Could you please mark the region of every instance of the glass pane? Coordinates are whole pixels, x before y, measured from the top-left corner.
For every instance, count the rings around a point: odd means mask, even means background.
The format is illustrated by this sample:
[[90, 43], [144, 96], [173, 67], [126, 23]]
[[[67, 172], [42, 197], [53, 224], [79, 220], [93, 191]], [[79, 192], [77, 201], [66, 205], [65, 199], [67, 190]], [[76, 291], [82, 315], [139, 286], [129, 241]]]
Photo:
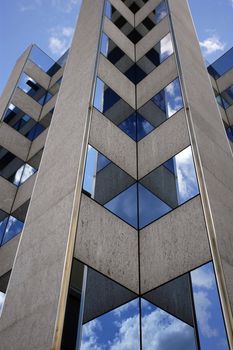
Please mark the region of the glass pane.
[[[149, 51], [136, 63], [137, 67], [141, 69], [141, 70], [144, 74], [137, 76], [137, 83], [139, 83], [145, 76], [149, 74], [165, 60], [171, 55], [173, 54], [173, 46], [170, 33], [169, 33]], [[136, 75], [138, 75], [138, 72], [136, 72]]]
[[36, 172], [36, 169], [35, 169], [28, 164], [24, 164], [19, 168], [15, 174], [13, 183], [17, 186], [20, 186], [22, 184], [30, 177]]
[[3, 121], [26, 137], [30, 140], [32, 141], [45, 129], [41, 124], [37, 123], [34, 119], [27, 115], [20, 109], [12, 104], [10, 104], [4, 116], [4, 117]]
[[135, 136], [135, 125], [133, 119], [128, 122], [124, 126], [123, 124], [127, 119], [135, 116], [135, 110], [130, 106], [118, 95], [109, 87], [101, 80], [97, 77], [96, 85], [94, 101], [94, 107], [100, 111], [106, 117], [112, 122], [116, 125], [120, 127], [124, 132], [130, 136], [133, 135]]
[[223, 106], [225, 109], [232, 105], [233, 103], [233, 85], [230, 86], [225, 90], [221, 93], [222, 102]]
[[160, 2], [160, 3], [155, 9], [155, 10], [151, 12], [149, 16], [144, 19], [136, 28], [137, 32], [143, 37], [161, 21], [168, 13], [167, 5], [165, 0], [164, 0]]
[[217, 79], [224, 74], [233, 67], [233, 48], [232, 48], [228, 51], [222, 56], [212, 64], [208, 67], [208, 72], [216, 79]]
[[2, 311], [5, 299], [5, 293], [2, 293], [0, 290], [0, 317], [2, 312]]
[[4, 244], [18, 234], [22, 231], [24, 223], [16, 219], [15, 217], [11, 216], [10, 215], [7, 225], [3, 239], [2, 244]]
[[136, 299], [113, 310], [83, 325], [82, 328], [81, 350], [92, 349], [108, 349], [115, 350], [119, 349], [130, 350], [138, 350], [140, 347], [139, 313], [139, 301]]
[[38, 47], [35, 45], [33, 45], [32, 49], [29, 55], [29, 59], [36, 64], [43, 70], [48, 74], [51, 76], [56, 72], [54, 68], [55, 68], [56, 65], [56, 70], [60, 69], [61, 67], [50, 57]]
[[149, 101], [138, 110], [138, 113], [152, 125], [155, 127], [157, 127], [177, 112], [183, 107], [183, 102], [178, 78], [177, 78], [157, 94]]
[[42, 105], [43, 105], [44, 99], [42, 98], [45, 94], [46, 90], [33, 79], [23, 72], [20, 77], [18, 84], [18, 87], [24, 91], [25, 93], [31, 97], [36, 101]]
[[8, 220], [9, 214], [5, 213], [4, 211], [0, 210], [0, 246], [4, 235]]
[[197, 322], [201, 347], [201, 349], [208, 349], [215, 350], [219, 349], [224, 350], [229, 350], [228, 342], [221, 308], [217, 286], [212, 262], [211, 262], [191, 272], [191, 276], [192, 284], [194, 295], [194, 301], [196, 312]]
[[140, 228], [141, 228], [184, 203], [198, 194], [199, 192], [193, 160], [190, 146], [167, 161], [144, 177], [139, 182], [139, 216]]
[[96, 201], [130, 224], [136, 226], [137, 224], [137, 187], [130, 187], [137, 181], [112, 162], [109, 159], [89, 145], [87, 154], [85, 172], [83, 186], [84, 193], [88, 195]]
[[17, 175], [18, 170], [21, 168], [24, 163], [23, 161], [4, 148], [0, 146], [0, 175], [9, 181], [18, 184], [19, 178], [19, 172]]
[[196, 350], [194, 331], [193, 327], [184, 322], [161, 309], [146, 300], [141, 299], [142, 327], [142, 350], [147, 350]]

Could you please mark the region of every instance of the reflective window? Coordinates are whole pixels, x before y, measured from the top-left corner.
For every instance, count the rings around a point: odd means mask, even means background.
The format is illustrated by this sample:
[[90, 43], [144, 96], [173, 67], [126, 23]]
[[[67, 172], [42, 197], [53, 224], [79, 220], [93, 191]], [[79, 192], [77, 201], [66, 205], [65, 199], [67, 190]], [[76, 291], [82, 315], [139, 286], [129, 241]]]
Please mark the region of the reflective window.
[[3, 121], [26, 137], [30, 140], [32, 141], [43, 131], [44, 131], [45, 127], [26, 114], [20, 109], [12, 104], [10, 104], [4, 116], [4, 117]]
[[171, 38], [171, 34], [169, 33], [149, 51], [137, 62], [137, 66], [143, 73], [144, 74], [137, 75], [137, 83], [139, 83], [145, 76], [149, 74], [165, 60], [171, 55], [173, 54], [173, 46]]
[[199, 192], [193, 160], [191, 146], [190, 146], [151, 172], [139, 181], [139, 228], [141, 228], [162, 216], [197, 195]]
[[208, 67], [208, 72], [215, 78], [213, 79], [217, 79], [220, 77], [228, 71], [233, 67], [233, 48], [232, 48], [228, 51], [212, 64]]
[[131, 225], [137, 228], [137, 188], [135, 184], [136, 180], [129, 175], [99, 152], [89, 145], [87, 155], [83, 188], [84, 192], [100, 204]]
[[179, 79], [177, 78], [157, 94], [149, 101], [146, 104], [139, 108], [138, 113], [154, 127], [157, 127], [181, 109], [183, 108], [183, 101], [180, 86]]
[[227, 129], [226, 127], [227, 138], [228, 136], [229, 141], [233, 142], [233, 131], [232, 127], [228, 127]]
[[130, 24], [127, 21], [120, 13], [120, 12], [115, 9], [114, 6], [112, 6], [108, 0], [106, 1], [105, 10], [105, 16], [109, 18], [123, 33], [125, 35], [135, 44], [142, 38], [142, 35]]
[[33, 79], [23, 72], [20, 77], [18, 84], [18, 87], [24, 91], [25, 93], [31, 97], [36, 101], [42, 105], [43, 105], [44, 101], [44, 99], [43, 97], [45, 96], [46, 90], [41, 86]]
[[99, 203], [123, 220], [134, 227], [140, 229], [164, 215], [195, 196], [199, 193], [195, 170], [191, 150], [191, 146], [176, 155], [148, 174], [137, 183], [133, 178], [96, 150], [89, 145], [88, 149], [83, 187], [84, 193]]
[[24, 223], [20, 220], [13, 216], [8, 214], [1, 210], [0, 211], [0, 245], [2, 245], [4, 244], [22, 231]]
[[219, 349], [224, 350], [229, 350], [229, 349], [224, 322], [218, 292], [213, 265], [212, 263], [209, 263], [191, 272], [192, 285], [193, 289], [194, 297], [194, 302], [196, 311], [197, 323], [199, 332], [199, 336], [201, 347], [201, 349], [208, 349], [215, 350]]
[[147, 17], [136, 27], [136, 31], [140, 34], [141, 37], [143, 37], [152, 29], [168, 14], [168, 10], [167, 5], [165, 0], [164, 0], [160, 2], [160, 3], [155, 9], [155, 10], [151, 12], [151, 14]]
[[0, 175], [17, 186], [19, 186], [23, 183], [32, 175], [36, 172], [36, 169], [35, 169], [28, 164], [26, 164], [20, 159], [4, 148], [0, 146]]
[[49, 75], [51, 76], [55, 74], [61, 67], [61, 65], [57, 63], [50, 57], [37, 46], [35, 45], [33, 45], [29, 55], [29, 59], [37, 65]]
[[222, 107], [226, 109], [233, 104], [233, 85], [230, 86], [220, 94], [221, 101]]
[[6, 291], [8, 284], [11, 272], [12, 271], [8, 271], [8, 272], [1, 276], [0, 277], [0, 315], [1, 317], [1, 313], [3, 308], [3, 303], [4, 305]]

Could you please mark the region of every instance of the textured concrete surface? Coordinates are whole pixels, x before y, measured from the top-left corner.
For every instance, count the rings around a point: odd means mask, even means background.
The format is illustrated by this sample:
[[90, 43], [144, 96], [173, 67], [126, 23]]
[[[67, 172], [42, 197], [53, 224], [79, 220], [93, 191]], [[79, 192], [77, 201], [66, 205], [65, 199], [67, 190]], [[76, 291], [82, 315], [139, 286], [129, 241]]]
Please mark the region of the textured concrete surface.
[[[12, 350], [33, 349], [48, 350], [52, 349], [64, 263], [73, 205], [74, 193], [82, 150], [82, 144], [91, 93], [99, 35], [101, 14], [103, 10], [103, 0], [96, 2], [95, 11], [92, 11], [92, 0], [86, 0], [83, 4], [68, 61], [64, 75], [58, 102], [56, 106], [40, 168], [29, 209], [16, 260], [10, 281], [0, 325], [1, 348]], [[66, 122], [69, 115], [69, 123]]]
[[135, 85], [122, 73], [107, 59], [102, 55], [100, 57], [98, 71], [98, 75], [101, 80], [102, 80], [111, 88], [121, 97], [133, 108], [135, 108]]
[[25, 65], [24, 70], [24, 71], [27, 75], [33, 79], [45, 89], [48, 89], [51, 78], [48, 74], [47, 74], [38, 66], [34, 63], [32, 61], [28, 60]]
[[0, 98], [0, 116], [2, 117], [4, 110], [6, 109], [16, 85], [18, 80], [26, 61], [32, 46], [30, 45], [19, 58], [16, 63], [7, 83]]
[[157, 43], [167, 34], [169, 33], [169, 21], [168, 17], [166, 17], [156, 26], [150, 31], [149, 31], [147, 35], [140, 40], [136, 45], [136, 61], [137, 61], [141, 58]]
[[153, 223], [140, 231], [140, 248], [141, 270], [141, 288], [143, 293], [159, 286], [181, 275], [210, 260], [210, 255], [209, 246], [200, 198], [196, 197]]
[[38, 103], [32, 98], [28, 95], [22, 90], [20, 88], [16, 88], [16, 89], [13, 96], [11, 101], [14, 105], [18, 107], [32, 118], [37, 121], [39, 120], [40, 113], [42, 108], [40, 104]]
[[105, 32], [107, 36], [113, 40], [118, 47], [122, 50], [133, 60], [134, 60], [134, 44], [124, 35], [120, 29], [113, 24], [113, 22], [106, 17], [104, 18], [103, 27], [103, 32]]
[[136, 87], [137, 91], [137, 108], [139, 108], [156, 94], [159, 92], [177, 77], [178, 74], [174, 55], [172, 55], [168, 58], [154, 70], [141, 81]]
[[13, 238], [13, 239], [9, 241], [0, 248], [0, 276], [1, 276], [6, 273], [10, 270], [12, 269], [13, 264], [15, 256], [19, 241], [20, 237], [20, 235], [18, 235]]
[[[91, 267], [99, 271], [134, 292], [138, 293], [138, 234], [136, 230], [95, 202], [86, 196], [82, 195], [81, 205], [77, 233], [75, 252], [74, 256]], [[96, 220], [89, 220], [94, 217]]]
[[[181, 110], [161, 125], [138, 143], [138, 153], [139, 175], [139, 179], [141, 178], [173, 156], [185, 148], [190, 145], [190, 142], [184, 110]], [[148, 154], [150, 155], [148, 158]]]
[[48, 129], [46, 129], [32, 142], [31, 146], [27, 159], [31, 159], [34, 156], [44, 147], [48, 132]]
[[12, 210], [13, 211], [17, 209], [31, 197], [32, 191], [34, 187], [35, 181], [37, 174], [38, 173], [35, 173], [19, 187], [15, 198], [14, 203]]
[[217, 80], [217, 85], [220, 92], [220, 93], [222, 92], [232, 85], [233, 81], [233, 68], [232, 68], [219, 78]]
[[[202, 169], [202, 175], [204, 178], [208, 201], [205, 206], [212, 216], [212, 224], [215, 231], [211, 238], [218, 247], [218, 253], [215, 249], [215, 254], [219, 254], [220, 260], [232, 260], [232, 249], [229, 249], [232, 241], [232, 219], [233, 215], [232, 202], [233, 169], [232, 152], [228, 141], [226, 137], [222, 121], [206, 69], [192, 24], [186, 1], [180, 0], [169, 0], [171, 11], [171, 15], [180, 59], [183, 78], [189, 102], [190, 117], [192, 121], [191, 127], [196, 139], [197, 152], [194, 152], [194, 157], [199, 156], [200, 165]], [[230, 263], [224, 271], [224, 264], [222, 264], [228, 294], [230, 299], [231, 305], [233, 305], [232, 280], [233, 268]], [[226, 210], [219, 203], [222, 201]], [[208, 129], [205, 127], [208, 122]], [[228, 203], [232, 203], [230, 207]]]
[[0, 194], [0, 209], [7, 212], [8, 213], [10, 212], [14, 199], [17, 189], [17, 187], [4, 178], [0, 176], [0, 189], [1, 187]]
[[135, 26], [139, 25], [157, 6], [161, 1], [162, 0], [149, 0], [145, 5], [141, 7], [141, 9], [136, 12], [135, 17]]
[[10, 126], [4, 122], [3, 121], [0, 125], [0, 145], [7, 149], [8, 150], [16, 156], [25, 161], [26, 161], [30, 146], [31, 142], [25, 137], [18, 132]]
[[133, 177], [135, 178], [137, 177], [136, 150], [136, 143], [130, 138], [122, 131], [104, 116], [99, 112], [95, 109], [93, 109], [92, 117], [90, 134], [89, 139], [89, 143], [117, 165]]

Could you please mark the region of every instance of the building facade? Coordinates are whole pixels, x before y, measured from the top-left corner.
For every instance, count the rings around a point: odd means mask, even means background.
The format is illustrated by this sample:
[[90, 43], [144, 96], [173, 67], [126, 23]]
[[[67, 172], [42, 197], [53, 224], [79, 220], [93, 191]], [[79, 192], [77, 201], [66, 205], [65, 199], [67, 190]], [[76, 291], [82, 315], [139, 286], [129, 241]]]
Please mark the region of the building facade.
[[28, 48], [18, 60], [0, 100], [1, 123], [0, 128], [1, 155], [0, 162], [0, 213], [2, 218], [0, 229], [0, 301], [1, 308], [0, 327], [0, 350], [62, 349], [161, 350], [233, 350], [233, 231], [233, 162], [232, 158], [233, 140], [233, 51], [227, 53], [206, 70], [186, 0], [84, 0], [70, 50], [56, 63], [34, 45]]

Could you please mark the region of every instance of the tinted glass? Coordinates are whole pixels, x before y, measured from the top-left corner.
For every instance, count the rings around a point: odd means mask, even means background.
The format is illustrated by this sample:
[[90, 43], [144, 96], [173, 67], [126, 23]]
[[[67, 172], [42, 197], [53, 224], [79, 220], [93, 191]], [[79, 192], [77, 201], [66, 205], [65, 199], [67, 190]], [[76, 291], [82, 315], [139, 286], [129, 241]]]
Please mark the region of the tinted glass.
[[230, 86], [220, 94], [222, 101], [223, 108], [227, 108], [233, 104], [233, 85]]
[[161, 21], [168, 13], [167, 5], [165, 0], [164, 0], [160, 2], [160, 3], [155, 9], [155, 10], [151, 12], [149, 16], [144, 19], [136, 28], [136, 31], [141, 35], [139, 36], [143, 37]]
[[208, 67], [208, 72], [216, 79], [217, 79], [224, 74], [233, 67], [233, 48], [232, 48], [222, 56], [212, 64]]
[[56, 67], [57, 65], [57, 71], [60, 67], [60, 65], [59, 65], [50, 57], [38, 47], [35, 45], [33, 45], [32, 50], [31, 50], [29, 55], [29, 59], [37, 65], [43, 70], [49, 74], [49, 72], [51, 72], [55, 65]]
[[4, 116], [4, 117], [3, 121], [29, 139], [29, 140], [33, 141], [45, 128], [39, 123], [38, 123], [32, 118], [26, 114], [20, 109], [12, 104], [10, 104]]
[[215, 276], [213, 267], [213, 263], [209, 263], [191, 272], [191, 276], [194, 295], [194, 301], [196, 312], [197, 322], [201, 347], [202, 349], [213, 350], [221, 349], [222, 350], [229, 350], [229, 347], [226, 334], [219, 297]]
[[154, 127], [157, 127], [181, 109], [183, 108], [183, 101], [181, 93], [180, 84], [178, 78], [177, 78], [157, 94], [149, 101], [146, 104], [139, 108], [138, 113]]
[[136, 185], [132, 186], [137, 181], [100, 153], [89, 145], [87, 154], [83, 188], [84, 192], [100, 204], [128, 223], [136, 227], [137, 225], [137, 189]]
[[23, 72], [20, 77], [18, 84], [18, 87], [24, 91], [25, 93], [31, 97], [36, 101], [42, 105], [43, 105], [44, 101], [44, 99], [43, 97], [45, 96], [46, 90], [33, 79]]
[[165, 60], [171, 55], [173, 54], [173, 46], [170, 33], [169, 33], [149, 51], [146, 54], [146, 55], [141, 58], [137, 63], [138, 70], [140, 69], [140, 74], [141, 75], [137, 74], [137, 83], [141, 81], [145, 76], [149, 74]]
[[2, 241], [2, 245], [4, 244], [13, 238], [22, 231], [24, 223], [20, 221], [14, 217], [13, 216], [9, 216], [9, 220], [8, 220], [4, 236]]
[[199, 192], [193, 160], [191, 149], [191, 147], [189, 147], [184, 150], [151, 172], [139, 181], [139, 228], [141, 228], [162, 216], [197, 195]]
[[9, 216], [10, 215], [5, 212], [1, 210], [0, 211], [0, 244], [1, 244], [5, 231], [7, 224]]
[[24, 162], [20, 159], [4, 148], [0, 146], [0, 176], [4, 177], [5, 178], [9, 181], [13, 183], [19, 183], [19, 175], [18, 171], [24, 164]]

